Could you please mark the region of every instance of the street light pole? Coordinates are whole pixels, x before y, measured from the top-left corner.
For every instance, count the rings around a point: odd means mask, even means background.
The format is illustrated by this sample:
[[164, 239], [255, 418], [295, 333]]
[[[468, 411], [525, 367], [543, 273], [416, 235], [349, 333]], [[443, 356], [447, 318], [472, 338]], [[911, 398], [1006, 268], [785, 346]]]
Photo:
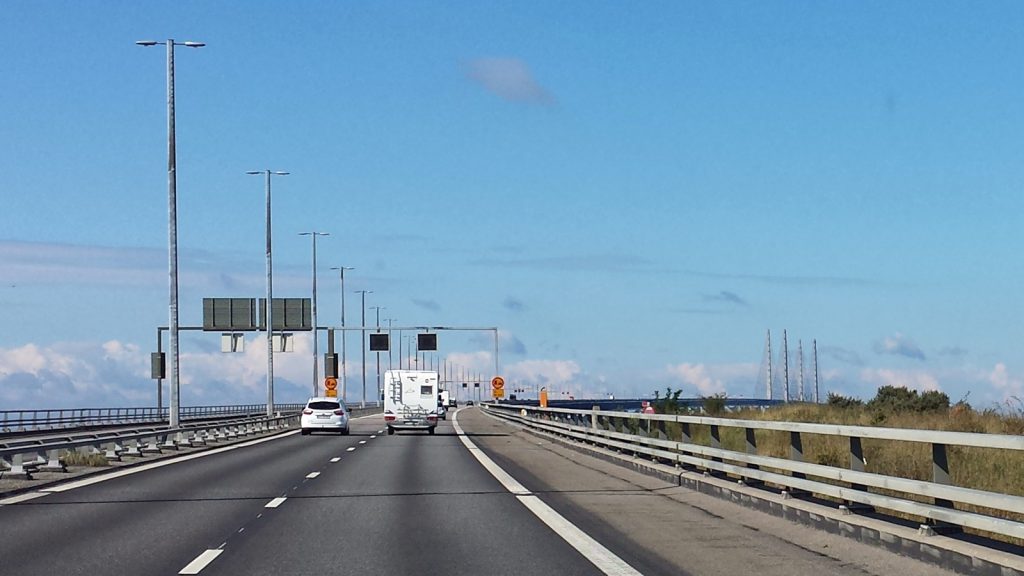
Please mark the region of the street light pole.
[[366, 344], [365, 321], [365, 295], [373, 291], [361, 290], [359, 291], [355, 291], [361, 294], [361, 305], [362, 309], [361, 326], [362, 354], [362, 395], [361, 408], [365, 408], [366, 404]]
[[[376, 353], [376, 364], [377, 376], [376, 380], [377, 390], [377, 400], [379, 401], [380, 397], [381, 385], [380, 362], [380, 354], [378, 350]], [[376, 331], [379, 335], [380, 329], [380, 309], [385, 309], [387, 307], [375, 306], [370, 308], [376, 310]]]
[[340, 274], [341, 296], [341, 316], [342, 338], [342, 399], [347, 401], [347, 378], [346, 355], [346, 349], [347, 331], [344, 330], [345, 324], [345, 299], [344, 276], [345, 270], [355, 270], [351, 267], [340, 266], [330, 268], [333, 270], [338, 270]]
[[391, 370], [393, 369], [392, 362], [393, 358], [392, 353], [393, 346], [392, 345], [392, 333], [391, 326], [392, 328], [392, 323], [395, 319], [389, 318], [385, 319], [388, 323], [388, 328], [389, 346], [388, 350], [389, 354], [388, 359], [388, 369]]
[[267, 403], [266, 412], [268, 417], [273, 416], [274, 407], [273, 388], [273, 343], [272, 336], [273, 332], [272, 313], [272, 261], [271, 190], [271, 176], [276, 175], [281, 176], [290, 174], [288, 172], [264, 170], [262, 171], [249, 171], [245, 174], [254, 175], [260, 175], [265, 174], [265, 210], [266, 230], [265, 234], [266, 270], [266, 311], [267, 355]]
[[195, 42], [176, 43], [172, 38], [165, 42], [149, 41], [137, 41], [135, 44], [148, 47], [162, 44], [167, 46], [167, 98], [168, 120], [168, 231], [169, 313], [170, 395], [169, 426], [175, 429], [179, 424], [180, 398], [179, 355], [178, 272], [177, 241], [175, 115], [174, 46], [179, 45], [194, 48], [204, 47], [205, 43]]
[[312, 240], [312, 311], [313, 347], [313, 397], [319, 396], [318, 365], [317, 294], [317, 276], [316, 272], [317, 260], [316, 242], [318, 236], [329, 236], [329, 233], [315, 231], [298, 233], [301, 236], [311, 236]]

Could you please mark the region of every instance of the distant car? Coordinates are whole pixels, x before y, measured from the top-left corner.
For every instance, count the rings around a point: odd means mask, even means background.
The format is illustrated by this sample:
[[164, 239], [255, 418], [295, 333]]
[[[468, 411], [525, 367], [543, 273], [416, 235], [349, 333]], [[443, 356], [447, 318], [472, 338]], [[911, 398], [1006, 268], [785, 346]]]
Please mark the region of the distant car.
[[468, 400], [465, 405], [468, 406], [473, 406], [474, 404], [475, 403], [471, 400]]
[[438, 419], [445, 420], [446, 420], [446, 416], [447, 408], [441, 404], [438, 405], [437, 413]]
[[349, 411], [343, 402], [337, 398], [327, 397], [317, 397], [309, 399], [302, 412], [301, 419], [301, 435], [308, 435], [315, 430], [333, 431], [347, 436], [350, 432], [349, 421]]

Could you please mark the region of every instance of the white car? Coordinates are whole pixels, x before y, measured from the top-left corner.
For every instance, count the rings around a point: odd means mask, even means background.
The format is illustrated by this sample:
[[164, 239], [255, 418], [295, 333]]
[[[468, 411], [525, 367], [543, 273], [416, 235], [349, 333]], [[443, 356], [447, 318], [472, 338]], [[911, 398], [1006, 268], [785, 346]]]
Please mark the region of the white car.
[[309, 399], [301, 414], [301, 435], [308, 435], [315, 430], [338, 432], [343, 435], [349, 434], [349, 412], [344, 403], [337, 398], [327, 397], [318, 397]]

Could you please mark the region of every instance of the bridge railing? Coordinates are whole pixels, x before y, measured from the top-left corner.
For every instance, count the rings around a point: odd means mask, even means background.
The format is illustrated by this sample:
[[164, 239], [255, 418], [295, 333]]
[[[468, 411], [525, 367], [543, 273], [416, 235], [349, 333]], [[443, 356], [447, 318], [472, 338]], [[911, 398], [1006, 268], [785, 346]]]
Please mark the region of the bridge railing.
[[[0, 433], [61, 429], [94, 426], [167, 422], [169, 413], [169, 408], [143, 407], [115, 407], [110, 408], [33, 409], [23, 410], [0, 410]], [[182, 421], [197, 420], [245, 415], [259, 415], [265, 411], [266, 404], [248, 404], [244, 405], [202, 406], [181, 407], [179, 414]], [[302, 409], [303, 404], [275, 404], [275, 411], [283, 414], [296, 412]]]
[[81, 451], [94, 454], [103, 454], [108, 461], [120, 461], [123, 456], [142, 457], [147, 454], [205, 445], [251, 435], [269, 433], [296, 426], [299, 420], [298, 413], [273, 417], [241, 418], [194, 423], [175, 428], [164, 427], [131, 429], [112, 432], [79, 433], [70, 436], [15, 440], [0, 445], [0, 477], [30, 479], [35, 471], [50, 471], [65, 472], [64, 455], [71, 451]]
[[[487, 411], [533, 428], [623, 452], [646, 456], [679, 467], [738, 480], [746, 484], [777, 488], [787, 497], [811, 494], [836, 502], [849, 514], [862, 508], [897, 513], [924, 520], [920, 530], [926, 533], [967, 528], [1024, 540], [1024, 497], [953, 485], [950, 474], [949, 447], [967, 447], [1024, 452], [1024, 436], [840, 425], [744, 420], [698, 416], [652, 414], [514, 406], [487, 404]], [[865, 471], [864, 439], [919, 443], [930, 447], [932, 472], [930, 481], [891, 476]], [[804, 462], [804, 434], [840, 438], [848, 448], [848, 467]], [[782, 458], [758, 454], [756, 430], [788, 433], [789, 458]], [[722, 429], [741, 430], [746, 445], [743, 451], [729, 450], [722, 447]], [[697, 427], [707, 428], [707, 445], [693, 442]]]

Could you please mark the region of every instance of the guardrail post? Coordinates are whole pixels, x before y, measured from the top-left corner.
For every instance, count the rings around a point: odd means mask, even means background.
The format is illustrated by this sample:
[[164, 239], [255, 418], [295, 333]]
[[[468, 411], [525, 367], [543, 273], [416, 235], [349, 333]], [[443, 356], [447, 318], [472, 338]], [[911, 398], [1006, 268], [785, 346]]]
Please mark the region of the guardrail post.
[[22, 454], [14, 454], [12, 457], [11, 468], [4, 473], [6, 475], [11, 475], [20, 477], [27, 480], [31, 480], [32, 476], [29, 470], [25, 466], [23, 461], [24, 455]]
[[[947, 445], [939, 443], [932, 443], [933, 482], [938, 484], [951, 485], [947, 452]], [[936, 533], [946, 534], [962, 532], [962, 527], [929, 519], [927, 524], [921, 526], [920, 532], [930, 535]], [[953, 501], [934, 497], [934, 505], [945, 508], [954, 509]]]
[[121, 461], [120, 448], [116, 442], [109, 442], [105, 444], [106, 446], [106, 451], [105, 456], [108, 461]]
[[[865, 472], [865, 460], [863, 454], [862, 442], [860, 437], [851, 436], [849, 439], [849, 470], [859, 472]], [[845, 506], [847, 511], [873, 511], [874, 507], [864, 504], [847, 500]], [[860, 491], [867, 491], [867, 485], [853, 483], [850, 488]]]
[[47, 451], [47, 460], [46, 464], [40, 467], [40, 470], [52, 472], [67, 472], [67, 469], [63, 462], [60, 461], [60, 449], [51, 449]]
[[147, 443], [145, 447], [140, 450], [144, 453], [163, 453], [158, 443], [158, 436], [154, 436], [149, 438]]
[[[804, 456], [802, 444], [802, 438], [800, 432], [790, 431], [790, 459], [797, 462], [804, 462]], [[787, 498], [806, 494], [806, 491], [787, 487], [781, 493]], [[805, 478], [805, 474], [798, 472], [791, 472], [791, 477], [801, 479]]]
[[[754, 428], [745, 428], [746, 453], [752, 455], [757, 455], [758, 453], [756, 436]], [[763, 485], [763, 481], [744, 477], [739, 481], [743, 484], [750, 485]], [[752, 470], [760, 470], [760, 466], [756, 464], [747, 464], [746, 467]]]
[[126, 451], [122, 454], [126, 456], [137, 457], [143, 457], [140, 447], [139, 440], [135, 439], [130, 440], [126, 443], [128, 447]]

